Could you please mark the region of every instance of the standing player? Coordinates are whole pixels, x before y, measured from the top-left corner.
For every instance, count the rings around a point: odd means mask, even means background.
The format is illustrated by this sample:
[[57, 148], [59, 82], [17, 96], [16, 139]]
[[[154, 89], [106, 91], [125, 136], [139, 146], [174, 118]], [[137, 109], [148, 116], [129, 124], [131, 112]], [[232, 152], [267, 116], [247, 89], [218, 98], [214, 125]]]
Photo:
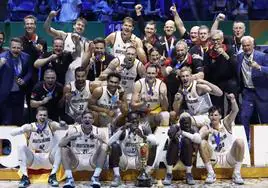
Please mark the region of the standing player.
[[23, 174], [19, 184], [20, 188], [28, 187], [30, 184], [30, 182], [27, 171], [27, 168], [36, 169], [52, 169], [51, 173], [48, 180], [49, 184], [54, 187], [58, 187], [59, 184], [56, 178], [56, 173], [58, 169], [61, 162], [61, 155], [58, 146], [55, 146], [54, 133], [56, 130], [60, 130], [67, 129], [66, 122], [62, 121], [58, 123], [54, 121], [50, 121], [48, 118], [48, 113], [45, 107], [41, 106], [37, 108], [37, 113], [36, 117], [37, 121], [30, 124], [26, 124], [21, 127], [17, 128], [12, 131], [11, 135], [14, 136], [22, 134], [26, 134], [27, 136], [28, 146], [24, 145], [18, 147], [18, 152], [20, 171]]
[[[122, 170], [133, 169], [137, 169], [139, 166], [139, 156], [138, 145], [143, 142], [148, 141], [150, 145], [156, 145], [156, 139], [153, 134], [149, 134], [148, 129], [144, 126], [139, 126], [140, 117], [138, 113], [134, 112], [130, 112], [127, 117], [127, 121], [126, 125], [122, 127], [110, 138], [108, 143], [111, 147], [110, 162], [110, 167], [112, 167], [114, 172], [114, 179], [110, 186], [117, 187], [121, 184], [121, 180], [120, 176], [119, 167], [120, 166]], [[154, 161], [148, 161], [148, 165], [152, 166]]]
[[182, 87], [179, 91], [175, 96], [174, 102], [173, 104], [173, 108], [177, 115], [181, 113], [183, 103], [185, 103], [187, 110], [192, 116], [192, 120], [194, 125], [198, 128], [202, 127], [204, 125], [208, 125], [210, 121], [209, 120], [207, 116], [207, 113], [209, 109], [212, 105], [209, 94], [220, 96], [222, 95], [222, 91], [215, 85], [210, 83], [207, 81], [201, 79], [195, 80], [193, 80], [191, 70], [191, 68], [187, 67], [183, 67], [180, 71], [180, 78], [182, 82]]
[[156, 65], [151, 64], [147, 66], [146, 73], [146, 77], [139, 80], [135, 82], [134, 90], [131, 101], [131, 107], [135, 110], [145, 112], [150, 122], [151, 128], [154, 129], [156, 125], [164, 126], [168, 126], [169, 124], [169, 114], [167, 110], [168, 109], [167, 88], [165, 83], [159, 79], [156, 78], [158, 70]]
[[204, 183], [211, 184], [216, 181], [216, 176], [214, 171], [212, 167], [212, 163], [218, 164], [222, 167], [233, 167], [234, 169], [232, 178], [234, 183], [239, 184], [244, 184], [240, 171], [241, 171], [241, 167], [244, 156], [244, 144], [243, 140], [239, 139], [233, 139], [232, 130], [234, 125], [234, 121], [239, 110], [235, 98], [234, 94], [230, 94], [226, 96], [231, 101], [231, 111], [225, 118], [221, 119], [221, 112], [219, 108], [215, 107], [210, 108], [209, 113], [209, 117], [211, 121], [210, 127], [208, 126], [204, 126], [200, 129], [200, 133], [203, 139], [208, 136], [208, 141], [202, 140], [200, 148], [200, 153], [204, 163], [208, 172], [208, 175]]
[[134, 22], [132, 18], [131, 17], [127, 17], [123, 19], [122, 31], [117, 31], [112, 33], [105, 38], [106, 45], [112, 47], [112, 54], [116, 57], [120, 56], [124, 56], [126, 49], [128, 46], [133, 45], [137, 48], [137, 52], [139, 60], [143, 62], [145, 64], [147, 61], [146, 55], [144, 50], [143, 48], [143, 44], [140, 38], [139, 38], [132, 33], [134, 29]]
[[69, 124], [71, 124], [75, 122], [80, 122], [82, 113], [87, 109], [88, 103], [89, 98], [90, 100], [91, 94], [91, 90], [92, 92], [94, 87], [93, 84], [89, 82], [91, 81], [86, 80], [86, 70], [81, 67], [77, 67], [75, 71], [75, 78], [76, 80], [69, 83], [69, 84], [65, 85], [63, 92], [63, 98], [61, 99], [61, 103], [64, 103], [65, 100], [65, 111], [66, 113], [63, 118]]
[[68, 131], [65, 137], [60, 141], [59, 146], [61, 147], [62, 161], [65, 171], [66, 178], [66, 182], [63, 187], [70, 188], [75, 187], [74, 180], [72, 174], [72, 170], [91, 170], [95, 169], [93, 176], [91, 178], [92, 186], [100, 186], [99, 177], [103, 167], [106, 158], [107, 144], [105, 144], [105, 136], [103, 132], [98, 128], [92, 125], [93, 121], [93, 113], [87, 110], [82, 114], [82, 124], [75, 124], [69, 127]]

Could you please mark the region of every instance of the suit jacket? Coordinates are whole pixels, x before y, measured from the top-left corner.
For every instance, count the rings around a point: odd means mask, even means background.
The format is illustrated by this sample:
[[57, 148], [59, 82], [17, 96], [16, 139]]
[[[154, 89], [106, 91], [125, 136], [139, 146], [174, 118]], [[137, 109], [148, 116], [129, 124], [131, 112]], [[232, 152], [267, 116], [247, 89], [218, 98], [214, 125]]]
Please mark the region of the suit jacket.
[[[9, 50], [0, 54], [0, 58], [4, 58], [8, 60], [7, 61], [0, 69], [0, 104], [7, 98], [12, 88], [15, 76], [14, 66], [11, 61], [12, 55], [10, 51]], [[23, 52], [20, 53], [19, 57], [21, 60], [22, 66], [22, 70], [18, 77], [24, 80], [25, 84], [26, 85], [29, 81], [32, 75], [32, 67], [29, 63], [29, 55]], [[20, 90], [24, 89], [22, 88], [24, 87], [20, 87]]]
[[[252, 68], [252, 78], [253, 84], [256, 90], [256, 92], [258, 96], [262, 100], [268, 101], [268, 59], [266, 55], [266, 54], [256, 50], [254, 50], [253, 59], [256, 62], [261, 66], [261, 71], [256, 69]], [[237, 71], [239, 83], [241, 83], [242, 89], [244, 88], [242, 72], [241, 67], [242, 69], [242, 65], [244, 54], [244, 52], [241, 53], [237, 55]]]

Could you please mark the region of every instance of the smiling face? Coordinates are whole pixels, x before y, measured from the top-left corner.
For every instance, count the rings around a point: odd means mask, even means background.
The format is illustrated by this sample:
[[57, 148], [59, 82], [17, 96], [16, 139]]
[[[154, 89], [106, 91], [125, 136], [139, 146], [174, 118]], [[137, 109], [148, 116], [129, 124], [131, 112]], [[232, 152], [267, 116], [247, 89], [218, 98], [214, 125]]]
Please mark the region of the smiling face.
[[100, 42], [94, 44], [95, 46], [94, 53], [95, 57], [97, 55], [104, 55], [105, 51], [105, 44]]
[[122, 26], [122, 32], [125, 34], [131, 34], [134, 29], [133, 23], [129, 21], [125, 21]]
[[32, 18], [28, 18], [24, 19], [24, 28], [27, 34], [31, 35], [35, 33], [36, 29], [36, 24], [34, 19]]
[[204, 28], [203, 29], [199, 29], [198, 34], [200, 41], [204, 43], [205, 41], [206, 43], [209, 37], [209, 30]]
[[75, 83], [78, 88], [81, 88], [85, 86], [86, 82], [86, 78], [87, 74], [86, 76], [86, 71], [77, 71], [75, 74]]
[[87, 130], [91, 130], [92, 129], [92, 125], [94, 121], [93, 115], [90, 113], [87, 113], [83, 114], [82, 118], [81, 122], [82, 120], [82, 125], [83, 129]]
[[156, 31], [156, 28], [154, 24], [151, 24], [147, 23], [145, 27], [145, 36], [148, 38], [150, 38], [155, 35]]
[[118, 88], [119, 88], [120, 80], [120, 79], [114, 76], [111, 76], [107, 82], [107, 88], [111, 93], [115, 93]]
[[39, 110], [36, 115], [37, 122], [42, 124], [46, 122], [48, 118], [48, 114], [47, 110]]
[[216, 127], [220, 122], [222, 116], [221, 115], [218, 110], [214, 110], [216, 111], [209, 113], [209, 118], [211, 122], [212, 128], [216, 128]]
[[248, 55], [249, 55], [253, 52], [254, 48], [254, 42], [249, 39], [246, 39], [242, 41], [242, 48], [245, 54]]
[[20, 42], [12, 41], [11, 40], [10, 49], [11, 54], [15, 57], [18, 57], [20, 54], [22, 50], [22, 44]]
[[150, 53], [149, 58], [150, 63], [154, 64], [158, 64], [160, 61], [160, 57], [161, 57], [158, 51], [154, 50], [154, 51]]
[[213, 34], [215, 35], [211, 36], [211, 41], [214, 47], [214, 49], [218, 49], [222, 45], [224, 40], [222, 35], [220, 34]]
[[85, 27], [85, 23], [83, 21], [77, 20], [75, 24], [73, 26], [74, 32], [75, 32], [81, 35], [84, 33]]
[[195, 26], [191, 28], [190, 33], [190, 38], [193, 43], [197, 43], [199, 39], [198, 34], [199, 26]]
[[63, 53], [64, 47], [64, 41], [60, 39], [55, 39], [53, 43], [53, 50], [54, 54], [59, 55], [61, 55]]
[[164, 29], [166, 36], [172, 36], [176, 30], [175, 28], [175, 24], [174, 21], [170, 20], [169, 20], [167, 21], [166, 22], [164, 28]]
[[125, 55], [124, 62], [127, 68], [131, 68], [134, 64], [134, 62], [137, 56], [136, 49], [134, 48], [127, 48]]
[[157, 68], [155, 67], [148, 67], [146, 71], [146, 79], [149, 83], [153, 83], [155, 80], [157, 76]]
[[176, 48], [176, 56], [177, 60], [182, 61], [184, 60], [187, 54], [188, 50], [187, 51], [187, 46], [183, 45], [185, 44], [180, 43], [178, 45], [177, 43], [175, 50]]

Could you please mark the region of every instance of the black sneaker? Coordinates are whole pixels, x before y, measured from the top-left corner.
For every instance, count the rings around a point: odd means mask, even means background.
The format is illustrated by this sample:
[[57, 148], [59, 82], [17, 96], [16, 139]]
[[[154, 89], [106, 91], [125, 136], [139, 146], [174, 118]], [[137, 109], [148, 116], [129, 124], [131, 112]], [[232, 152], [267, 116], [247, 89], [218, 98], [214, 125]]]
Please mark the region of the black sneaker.
[[193, 177], [191, 173], [186, 173], [186, 183], [189, 185], [195, 185], [195, 179], [194, 181]]
[[21, 188], [25, 188], [29, 186], [30, 185], [30, 181], [28, 177], [28, 176], [23, 175], [19, 183], [19, 186], [17, 187]]
[[48, 182], [49, 185], [53, 187], [58, 187], [59, 185], [59, 184], [56, 178], [56, 172], [55, 174], [51, 174], [49, 177]]

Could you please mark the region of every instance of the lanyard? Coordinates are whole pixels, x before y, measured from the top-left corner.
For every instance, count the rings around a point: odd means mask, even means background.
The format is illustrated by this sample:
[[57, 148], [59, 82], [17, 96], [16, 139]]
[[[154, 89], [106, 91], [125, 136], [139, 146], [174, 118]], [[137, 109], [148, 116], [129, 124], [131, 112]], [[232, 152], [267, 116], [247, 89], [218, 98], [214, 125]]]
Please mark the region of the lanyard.
[[116, 104], [118, 100], [118, 96], [116, 95], [116, 91], [114, 95], [113, 96], [107, 88], [107, 92], [111, 99], [110, 100], [111, 104], [111, 108], [113, 108]]
[[174, 47], [174, 38], [172, 37], [170, 45], [170, 46], [169, 48], [168, 42], [166, 38], [167, 37], [164, 37], [166, 49], [168, 54], [167, 53], [168, 57], [171, 57], [172, 50]]
[[20, 58], [19, 57], [16, 59], [11, 60], [13, 61], [14, 70], [16, 78], [17, 77], [18, 77], [21, 72], [21, 67], [22, 69], [21, 65], [22, 66]]
[[46, 127], [48, 123], [48, 121], [46, 121], [43, 125], [36, 122], [37, 132], [38, 134], [42, 133], [42, 132]]
[[154, 87], [156, 83], [156, 81], [154, 82], [152, 86], [149, 84], [147, 80], [145, 80], [147, 90], [147, 94], [153, 96], [154, 94]]
[[[186, 55], [183, 61], [179, 63], [176, 64], [175, 67], [176, 70], [180, 69], [184, 64], [188, 58], [188, 55]], [[179, 61], [178, 60], [178, 62], [179, 62]]]
[[221, 142], [220, 132], [218, 132], [217, 136], [216, 133], [213, 133], [214, 139], [215, 139], [216, 147], [216, 151], [220, 151], [220, 140]]

